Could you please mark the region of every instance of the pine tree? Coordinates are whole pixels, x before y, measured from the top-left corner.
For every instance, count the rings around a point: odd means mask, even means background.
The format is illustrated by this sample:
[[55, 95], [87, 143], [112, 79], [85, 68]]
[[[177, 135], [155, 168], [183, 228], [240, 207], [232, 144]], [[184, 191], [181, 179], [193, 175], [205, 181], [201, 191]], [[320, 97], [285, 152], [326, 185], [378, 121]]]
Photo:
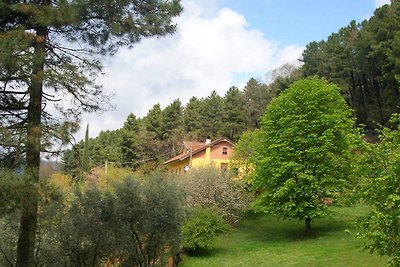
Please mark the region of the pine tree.
[[87, 124], [87, 128], [85, 133], [85, 137], [83, 153], [82, 168], [82, 172], [84, 173], [89, 171], [90, 170], [89, 147], [89, 124]]
[[[51, 102], [57, 101], [56, 106], [62, 115], [66, 115], [66, 120], [76, 119], [82, 111], [95, 111], [101, 109], [109, 99], [102, 91], [102, 87], [95, 83], [95, 78], [101, 71], [101, 63], [96, 59], [96, 55], [114, 54], [120, 46], [131, 46], [143, 37], [160, 36], [174, 32], [175, 27], [170, 20], [182, 11], [178, 0], [165, 1], [87, 0], [54, 0], [42, 0], [38, 1], [0, 1], [0, 84], [1, 92], [0, 101], [1, 107], [0, 126], [3, 131], [15, 137], [8, 140], [7, 147], [17, 147], [16, 141], [23, 140], [21, 148], [26, 154], [26, 173], [30, 178], [29, 182], [35, 189], [39, 179], [40, 153], [50, 147], [54, 138], [61, 136], [64, 143], [66, 134], [60, 133], [60, 129], [71, 131], [76, 128], [73, 123], [60, 123], [46, 109]], [[20, 232], [17, 251], [17, 266], [34, 266], [34, 257], [38, 202], [37, 195], [33, 189], [29, 203], [22, 209]], [[64, 105], [63, 100], [68, 101], [68, 106]], [[75, 45], [78, 41], [81, 48]]]
[[212, 138], [212, 139], [220, 137], [220, 130], [223, 124], [224, 109], [223, 105], [223, 101], [221, 97], [214, 90], [208, 97], [204, 99], [203, 104], [201, 108], [201, 133], [203, 136], [203, 138], [208, 137]]
[[242, 133], [247, 129], [247, 124], [249, 120], [247, 116], [245, 99], [242, 92], [236, 87], [231, 87], [227, 92], [223, 100], [224, 106], [224, 116], [223, 120], [224, 122], [224, 126], [221, 130], [221, 135], [225, 136], [229, 138], [234, 141], [237, 141]]
[[201, 108], [204, 101], [202, 100], [197, 99], [196, 97], [192, 97], [184, 109], [183, 118], [184, 130], [186, 134], [186, 136], [192, 140], [203, 140], [201, 139], [205, 137], [205, 135], [201, 133]]
[[137, 119], [135, 115], [131, 113], [128, 116], [121, 130], [121, 150], [123, 158], [123, 162], [132, 162], [136, 161], [140, 159], [140, 142], [139, 138], [140, 124], [141, 120]]

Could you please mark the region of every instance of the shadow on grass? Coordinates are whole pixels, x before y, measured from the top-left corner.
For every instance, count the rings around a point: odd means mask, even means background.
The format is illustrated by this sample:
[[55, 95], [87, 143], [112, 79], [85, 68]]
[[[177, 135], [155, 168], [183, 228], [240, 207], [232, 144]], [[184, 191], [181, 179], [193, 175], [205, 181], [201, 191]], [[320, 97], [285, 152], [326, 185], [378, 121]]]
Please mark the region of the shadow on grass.
[[[323, 236], [335, 234], [339, 232], [344, 232], [344, 230], [350, 226], [350, 222], [343, 218], [335, 216], [328, 217], [318, 220], [312, 222], [312, 229], [313, 233], [310, 235], [306, 235], [304, 222], [291, 220], [284, 220], [273, 215], [267, 215], [260, 213], [248, 214], [247, 218], [239, 225], [238, 230], [246, 235], [246, 237], [254, 241], [273, 243], [294, 242], [311, 239], [319, 238]], [[253, 226], [257, 225], [257, 227]]]
[[223, 253], [227, 251], [227, 249], [219, 247], [218, 248], [206, 249], [199, 249], [194, 251], [192, 250], [185, 250], [184, 253], [186, 255], [195, 258], [210, 258], [218, 254], [219, 254]]

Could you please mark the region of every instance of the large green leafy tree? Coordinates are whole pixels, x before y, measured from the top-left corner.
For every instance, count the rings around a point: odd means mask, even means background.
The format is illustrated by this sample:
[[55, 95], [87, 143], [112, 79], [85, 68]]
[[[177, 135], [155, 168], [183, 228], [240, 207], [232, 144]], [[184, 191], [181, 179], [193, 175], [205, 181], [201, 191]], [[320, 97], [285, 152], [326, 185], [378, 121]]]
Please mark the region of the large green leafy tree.
[[[40, 154], [55, 137], [66, 137], [59, 134], [59, 123], [47, 109], [53, 100], [60, 114], [76, 118], [81, 111], [97, 111], [104, 105], [100, 102], [105, 99], [100, 86], [95, 83], [94, 79], [101, 70], [101, 65], [95, 56], [100, 54], [115, 53], [120, 46], [131, 46], [143, 37], [163, 35], [174, 32], [175, 27], [170, 20], [182, 11], [178, 0], [165, 1], [157, 0], [152, 1], [106, 0], [69, 0], [7, 1], [1, 0], [0, 5], [0, 68], [1, 112], [0, 121], [1, 131], [7, 138], [2, 145], [7, 152], [22, 151], [26, 159], [25, 171], [32, 177], [30, 182], [34, 188], [39, 179]], [[32, 201], [23, 208], [17, 252], [17, 266], [33, 266], [38, 202], [33, 193]], [[68, 124], [63, 123], [63, 129], [71, 129]]]
[[327, 207], [323, 203], [326, 198], [335, 198], [341, 191], [351, 171], [350, 151], [355, 137], [354, 128], [354, 122], [350, 110], [341, 96], [338, 87], [322, 79], [311, 78], [300, 80], [294, 83], [268, 106], [265, 114], [262, 118], [260, 131], [257, 135], [260, 140], [256, 149], [256, 175], [254, 183], [262, 192], [258, 203], [268, 211], [275, 213], [285, 218], [293, 218], [305, 221], [305, 228], [306, 234], [311, 234], [311, 222], [327, 213]]

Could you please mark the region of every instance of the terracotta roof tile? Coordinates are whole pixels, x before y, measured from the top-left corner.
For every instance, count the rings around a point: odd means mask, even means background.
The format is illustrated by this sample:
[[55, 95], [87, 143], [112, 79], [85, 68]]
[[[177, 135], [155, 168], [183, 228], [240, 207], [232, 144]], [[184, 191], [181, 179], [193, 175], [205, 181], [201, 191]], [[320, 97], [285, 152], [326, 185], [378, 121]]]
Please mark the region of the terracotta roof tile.
[[205, 145], [205, 142], [191, 141], [183, 141], [183, 143], [186, 149], [190, 149], [195, 150]]

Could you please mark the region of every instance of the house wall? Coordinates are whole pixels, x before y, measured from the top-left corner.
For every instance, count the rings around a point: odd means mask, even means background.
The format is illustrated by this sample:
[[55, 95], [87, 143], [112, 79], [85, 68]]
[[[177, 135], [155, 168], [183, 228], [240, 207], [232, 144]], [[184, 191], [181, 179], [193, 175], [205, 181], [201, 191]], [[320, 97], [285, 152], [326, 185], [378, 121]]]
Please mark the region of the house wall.
[[[226, 168], [229, 163], [229, 160], [233, 152], [233, 148], [230, 143], [226, 142], [222, 142], [209, 148], [209, 153], [207, 149], [198, 153], [192, 157], [192, 168], [198, 168], [208, 166], [211, 164], [218, 168], [222, 168], [220, 167]], [[171, 163], [167, 166], [169, 173], [174, 174], [184, 174], [184, 167], [190, 165], [190, 157], [182, 161], [178, 161]], [[225, 146], [227, 149], [227, 153], [225, 156], [223, 153], [223, 149]]]
[[[229, 160], [233, 153], [233, 149], [231, 144], [225, 141], [211, 147], [211, 159], [216, 160]], [[227, 148], [227, 153], [225, 156], [223, 153], [223, 149], [224, 147]]]
[[186, 160], [174, 162], [169, 164], [167, 167], [168, 168], [168, 172], [172, 174], [180, 174], [184, 173], [184, 167], [188, 165], [189, 165], [189, 159], [186, 159]]

